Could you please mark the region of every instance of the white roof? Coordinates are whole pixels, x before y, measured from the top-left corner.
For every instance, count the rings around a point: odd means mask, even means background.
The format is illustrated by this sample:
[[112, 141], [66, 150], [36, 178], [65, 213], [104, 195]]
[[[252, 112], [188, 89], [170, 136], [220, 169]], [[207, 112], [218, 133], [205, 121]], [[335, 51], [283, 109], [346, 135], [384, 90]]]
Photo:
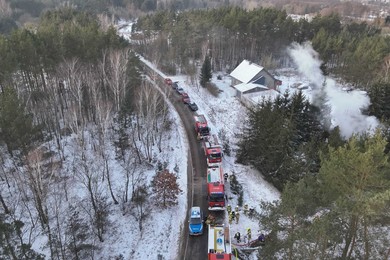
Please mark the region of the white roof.
[[266, 90], [270, 89], [265, 86], [259, 84], [251, 83], [242, 83], [240, 84], [234, 86], [232, 86], [236, 89], [241, 92], [243, 92], [256, 88], [261, 88], [265, 90]]
[[[226, 253], [230, 254], [231, 252], [230, 236], [229, 232], [229, 228], [222, 226], [213, 226], [209, 225], [208, 249], [209, 254], [211, 249], [216, 253]], [[230, 237], [225, 237], [225, 235], [227, 235]]]
[[219, 165], [218, 167], [212, 168], [208, 168], [207, 173], [208, 171], [207, 182], [209, 183], [213, 183], [218, 182], [223, 183], [223, 180], [221, 172], [221, 168]]
[[281, 94], [277, 91], [272, 89], [267, 89], [269, 90], [253, 93], [244, 94], [244, 96], [249, 98], [253, 103], [260, 103], [263, 99], [268, 100], [269, 98], [273, 101], [276, 97], [280, 95]]
[[249, 83], [258, 73], [264, 69], [262, 66], [258, 65], [247, 60], [243, 60], [230, 74], [230, 76], [244, 83]]
[[200, 216], [200, 207], [192, 207], [191, 210], [191, 218], [199, 218]]

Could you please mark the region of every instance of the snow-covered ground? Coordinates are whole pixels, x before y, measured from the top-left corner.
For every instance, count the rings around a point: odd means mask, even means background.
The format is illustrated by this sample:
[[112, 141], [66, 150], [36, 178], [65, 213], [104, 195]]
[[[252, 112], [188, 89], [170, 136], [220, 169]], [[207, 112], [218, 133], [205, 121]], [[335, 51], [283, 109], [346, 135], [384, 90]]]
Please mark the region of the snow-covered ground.
[[[231, 78], [227, 75], [220, 73], [214, 73], [212, 81], [221, 91], [217, 98], [209, 93], [207, 89], [191, 84], [189, 78], [184, 75], [169, 76], [158, 70], [155, 66], [145, 59], [140, 59], [155, 69], [158, 74], [165, 78], [169, 77], [188, 93], [192, 101], [198, 105], [199, 109], [196, 113], [205, 115], [211, 129], [211, 133], [217, 135], [220, 131], [224, 131], [233, 149], [236, 140], [234, 135], [240, 132], [244, 123], [246, 113], [246, 109], [235, 96], [235, 91], [231, 86]], [[243, 202], [253, 208], [260, 213], [260, 201], [273, 201], [279, 199], [279, 192], [270, 184], [263, 179], [257, 171], [250, 167], [234, 163], [234, 151], [231, 156], [224, 156], [223, 163], [224, 172], [235, 175], [239, 183], [242, 185], [244, 197]], [[252, 238], [257, 237], [261, 232], [257, 218], [250, 218], [242, 213], [244, 208], [240, 207], [240, 219], [238, 224], [232, 222], [231, 229], [231, 235], [240, 232], [243, 238], [248, 227], [252, 230]], [[237, 197], [229, 192], [229, 181], [227, 184], [227, 194], [230, 198], [229, 203], [234, 210], [237, 205]], [[184, 153], [178, 154], [176, 153], [172, 156], [177, 156], [178, 161], [182, 159], [187, 161], [187, 155]], [[140, 248], [133, 249], [141, 252], [146, 250], [147, 244], [140, 243]], [[188, 211], [183, 211], [181, 216], [174, 215], [170, 216], [176, 219], [179, 218], [183, 220]], [[164, 226], [167, 219], [159, 219], [163, 223], [154, 222], [155, 226]], [[165, 241], [168, 248], [173, 248], [177, 245], [168, 244], [173, 241]], [[186, 179], [185, 172], [181, 172], [182, 176], [179, 179]], [[182, 109], [189, 109], [186, 105], [182, 104]], [[223, 78], [219, 80], [216, 78], [219, 74]], [[175, 122], [181, 122], [178, 116]], [[186, 222], [180, 226], [187, 227]], [[179, 232], [177, 232], [177, 239], [179, 239]], [[150, 226], [151, 230], [156, 227]], [[184, 190], [187, 187], [180, 187]], [[169, 257], [165, 259], [173, 259]]]
[[[119, 201], [119, 205], [109, 204], [109, 227], [104, 236], [104, 243], [94, 241], [94, 245], [100, 248], [94, 259], [115, 259], [121, 254], [125, 260], [157, 259], [159, 255], [166, 260], [176, 259], [179, 250], [181, 230], [189, 227], [184, 221], [188, 213], [187, 196], [187, 170], [188, 152], [188, 142], [184, 128], [176, 111], [170, 104], [170, 118], [174, 124], [167, 138], [163, 138], [163, 152], [153, 151], [153, 162], [168, 162], [167, 169], [172, 172], [176, 170], [179, 177], [178, 181], [182, 192], [178, 198], [178, 205], [165, 209], [155, 207], [145, 208], [148, 214], [140, 231], [136, 216], [136, 210], [131, 203], [123, 203], [125, 168], [115, 157], [115, 149], [109, 136], [107, 138], [105, 155], [108, 160], [108, 169], [110, 169], [114, 194]], [[243, 204], [247, 204], [260, 213], [260, 201], [278, 201], [280, 194], [274, 187], [265, 181], [255, 169], [235, 163], [234, 151], [236, 140], [235, 134], [240, 133], [246, 119], [246, 109], [236, 97], [229, 75], [222, 72], [214, 72], [212, 82], [221, 90], [217, 98], [184, 75], [165, 75], [149, 62], [140, 58], [163, 77], [170, 77], [173, 81], [177, 81], [199, 107], [198, 114], [204, 114], [211, 127], [212, 134], [224, 133], [232, 149], [231, 157], [225, 154], [223, 162], [224, 173], [234, 174], [243, 188]], [[370, 103], [366, 93], [358, 90], [346, 91], [332, 78], [323, 76], [320, 71], [318, 58], [309, 45], [301, 46], [295, 45], [290, 48], [290, 55], [296, 63], [297, 67], [277, 71], [277, 78], [283, 82], [279, 89], [282, 94], [287, 88], [291, 92], [302, 88], [303, 93], [314, 103], [319, 94], [325, 95], [326, 102], [329, 107], [333, 126], [339, 124], [343, 136], [348, 137], [353, 133], [372, 129], [379, 124], [375, 118], [362, 115], [360, 109]], [[53, 181], [48, 188], [52, 197], [47, 204], [55, 203], [54, 210], [59, 210], [58, 221], [63, 224], [69, 216], [68, 204], [87, 210], [88, 202], [83, 169], [75, 169], [74, 165], [87, 164], [90, 172], [96, 178], [101, 178], [105, 165], [99, 158], [93, 148], [99, 145], [93, 135], [85, 134], [85, 138], [90, 138], [84, 142], [90, 146], [86, 148], [85, 158], [81, 158], [79, 148], [79, 138], [74, 135], [62, 138], [64, 157], [61, 170], [67, 187], [61, 187]], [[262, 231], [257, 220], [244, 215], [241, 207], [239, 223], [231, 223], [231, 234], [239, 232], [244, 236], [248, 227], [252, 230], [252, 238], [256, 238]], [[46, 236], [35, 232], [32, 242], [33, 249], [49, 256]], [[149, 165], [137, 168], [137, 173], [141, 173], [146, 184], [149, 184], [157, 168]], [[122, 22], [119, 32], [129, 40], [131, 24], [127, 26]], [[229, 193], [229, 181], [227, 187], [229, 202], [233, 209], [238, 205], [237, 197]], [[101, 194], [108, 194], [107, 185], [101, 185], [97, 188]], [[12, 197], [12, 189], [4, 189], [4, 196]], [[92, 133], [93, 129], [84, 129], [85, 133]], [[17, 210], [21, 202], [17, 201], [14, 206]], [[22, 211], [20, 215], [25, 214], [28, 221], [28, 214]], [[183, 104], [181, 109], [190, 109]], [[255, 259], [255, 255], [251, 254], [250, 259]], [[23, 206], [18, 210], [23, 211]], [[50, 216], [55, 215], [50, 211]]]

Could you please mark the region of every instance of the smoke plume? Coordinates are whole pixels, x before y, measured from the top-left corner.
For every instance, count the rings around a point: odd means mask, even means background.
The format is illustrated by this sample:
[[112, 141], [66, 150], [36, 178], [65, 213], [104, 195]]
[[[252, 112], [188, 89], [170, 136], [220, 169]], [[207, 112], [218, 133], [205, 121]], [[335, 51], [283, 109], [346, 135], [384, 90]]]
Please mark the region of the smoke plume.
[[324, 76], [320, 68], [321, 62], [317, 54], [313, 49], [310, 43], [306, 43], [301, 45], [294, 43], [288, 49], [288, 53], [296, 65], [299, 72], [310, 81], [313, 88], [313, 94], [311, 102], [320, 107], [324, 118], [330, 117], [330, 127], [339, 126], [342, 136], [348, 138], [355, 133], [360, 133], [374, 130], [379, 124], [378, 120], [372, 116], [366, 116], [361, 113], [361, 109], [368, 107], [371, 102], [366, 92], [358, 90], [347, 91], [343, 91], [343, 86], [339, 84], [332, 78], [328, 76]]

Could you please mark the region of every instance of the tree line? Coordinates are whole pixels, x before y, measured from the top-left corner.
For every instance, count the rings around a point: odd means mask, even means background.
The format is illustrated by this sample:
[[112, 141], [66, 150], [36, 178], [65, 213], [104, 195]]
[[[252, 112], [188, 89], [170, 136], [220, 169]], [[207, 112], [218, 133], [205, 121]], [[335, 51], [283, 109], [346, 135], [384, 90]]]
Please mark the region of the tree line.
[[[135, 25], [135, 31], [140, 30], [144, 31], [139, 41], [133, 42], [138, 51], [160, 65], [161, 69], [173, 74], [182, 70], [192, 72], [193, 60], [203, 60], [206, 55], [210, 54], [214, 71], [233, 70], [243, 59], [249, 59], [270, 69], [288, 64], [288, 59], [285, 50], [292, 42], [300, 42], [311, 41], [315, 50], [319, 53], [324, 63], [324, 73], [332, 73], [360, 87], [369, 88], [372, 83], [381, 80], [390, 81], [386, 72], [386, 58], [390, 48], [390, 38], [380, 34], [381, 29], [373, 24], [350, 22], [344, 22], [339, 15], [335, 14], [327, 16], [316, 16], [310, 22], [304, 19], [294, 21], [283, 11], [270, 8], [261, 8], [248, 11], [238, 7], [227, 7], [218, 9], [202, 10], [194, 10], [182, 12], [160, 11], [140, 18]], [[174, 66], [180, 63], [180, 69]]]

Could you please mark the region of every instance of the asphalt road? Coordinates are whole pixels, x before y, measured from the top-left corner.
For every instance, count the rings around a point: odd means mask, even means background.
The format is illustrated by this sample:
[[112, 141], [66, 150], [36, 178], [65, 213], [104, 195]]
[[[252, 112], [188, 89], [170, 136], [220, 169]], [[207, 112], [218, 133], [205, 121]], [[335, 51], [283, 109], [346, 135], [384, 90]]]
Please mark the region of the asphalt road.
[[[189, 107], [182, 102], [179, 94], [170, 86], [166, 85], [161, 77], [152, 72], [151, 78], [160, 88], [166, 95], [179, 115], [186, 131], [189, 143], [189, 161], [187, 171], [188, 184], [187, 188], [188, 196], [187, 201], [188, 206], [185, 223], [181, 230], [182, 230], [178, 255], [177, 260], [207, 260], [207, 239], [208, 241], [207, 232], [208, 227], [204, 225], [204, 235], [195, 237], [189, 236], [188, 224], [189, 210], [192, 206], [200, 206], [206, 215], [208, 211], [206, 178], [207, 166], [206, 158], [201, 143], [197, 140], [194, 127], [194, 117], [196, 113], [190, 110]], [[145, 66], [146, 70], [151, 68]]]
[[181, 227], [181, 236], [179, 250], [177, 260], [207, 260], [208, 236], [208, 228], [205, 224], [203, 235], [195, 237], [189, 236], [188, 224], [189, 210], [192, 206], [200, 206], [206, 216], [208, 212], [206, 177], [207, 168], [207, 164], [203, 149], [200, 142], [196, 138], [194, 117], [197, 113], [190, 110], [189, 107], [182, 102], [180, 96], [171, 86], [167, 86], [164, 82], [164, 79], [145, 64], [144, 68], [146, 69], [152, 81], [156, 83], [165, 94], [172, 104], [179, 115], [186, 131], [189, 143], [189, 161], [187, 171], [188, 184], [187, 188], [188, 196], [187, 200], [188, 208], [186, 214], [186, 219], [183, 227]]
[[170, 89], [171, 92], [170, 99], [181, 118], [186, 131], [189, 142], [189, 160], [187, 174], [188, 172], [188, 204], [187, 217], [183, 228], [182, 237], [178, 259], [183, 260], [203, 260], [207, 259], [207, 226], [204, 226], [205, 233], [201, 236], [195, 237], [189, 236], [188, 231], [188, 221], [189, 209], [193, 206], [200, 206], [205, 214], [207, 214], [207, 200], [206, 177], [207, 167], [206, 158], [200, 143], [197, 139], [194, 128], [194, 118], [195, 113], [190, 110], [189, 107], [181, 102], [180, 97], [174, 90]]

